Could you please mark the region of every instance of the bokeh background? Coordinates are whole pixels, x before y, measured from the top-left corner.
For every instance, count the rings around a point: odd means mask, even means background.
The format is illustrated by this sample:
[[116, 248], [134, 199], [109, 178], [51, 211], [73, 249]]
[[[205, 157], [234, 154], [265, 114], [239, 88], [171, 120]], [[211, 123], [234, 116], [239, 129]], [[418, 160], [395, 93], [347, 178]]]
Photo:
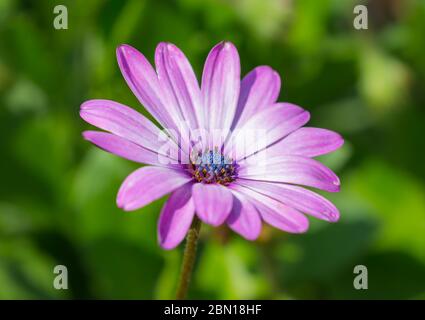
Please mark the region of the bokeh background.
[[[291, 235], [266, 227], [258, 241], [249, 243], [225, 228], [203, 228], [197, 264], [190, 294], [190, 298], [275, 299], [425, 299], [425, 0], [399, 0], [344, 1], [336, 0], [173, 0], [169, 1], [121, 0], [24, 1], [0, 0], [0, 299], [70, 299], [74, 298], [137, 299], [173, 299], [181, 261], [182, 246], [172, 251], [162, 251], [157, 244], [156, 224], [163, 199], [135, 212], [125, 213], [116, 208], [115, 197], [121, 182], [137, 165], [97, 149], [82, 139], [81, 132], [91, 127], [78, 118], [79, 105], [89, 98], [106, 98], [122, 102], [146, 113], [126, 86], [117, 66], [114, 49], [121, 43], [132, 44], [152, 60], [156, 44], [161, 41], [172, 41], [188, 55], [199, 77], [208, 50], [222, 39], [233, 41], [239, 49], [244, 74], [257, 65], [268, 64], [279, 72], [284, 82], [280, 100], [293, 102], [309, 110], [313, 116], [310, 125], [328, 128], [342, 133], [346, 140], [345, 147], [321, 159], [341, 176], [342, 192], [327, 195], [341, 210], [342, 219], [336, 225], [311, 219], [311, 230], [303, 235]], [[370, 29], [361, 31], [353, 29], [353, 9], [356, 4], [368, 4]], [[68, 266], [69, 290], [58, 291], [52, 288], [54, 265]], [[357, 291], [353, 289], [354, 265], [367, 265], [370, 289]], [[53, 8], [58, 4], [67, 5], [69, 17], [69, 30], [55, 30]]]

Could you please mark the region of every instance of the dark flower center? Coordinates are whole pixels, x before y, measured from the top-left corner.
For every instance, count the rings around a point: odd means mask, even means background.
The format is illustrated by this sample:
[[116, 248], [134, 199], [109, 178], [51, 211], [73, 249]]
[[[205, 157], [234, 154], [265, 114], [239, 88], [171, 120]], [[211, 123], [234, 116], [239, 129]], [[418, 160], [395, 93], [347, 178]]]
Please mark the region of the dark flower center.
[[216, 148], [213, 150], [207, 150], [203, 152], [192, 152], [191, 158], [191, 162], [189, 166], [189, 171], [193, 176], [196, 181], [206, 183], [216, 183], [224, 185], [227, 185], [236, 179], [238, 166], [231, 158], [225, 156]]

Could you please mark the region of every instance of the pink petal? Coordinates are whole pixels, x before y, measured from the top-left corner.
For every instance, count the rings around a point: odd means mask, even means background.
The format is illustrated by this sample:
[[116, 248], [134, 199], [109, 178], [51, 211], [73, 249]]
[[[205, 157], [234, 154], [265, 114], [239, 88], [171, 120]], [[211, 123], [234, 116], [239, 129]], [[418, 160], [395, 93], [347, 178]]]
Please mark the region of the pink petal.
[[231, 229], [239, 234], [243, 237], [248, 240], [253, 240], [257, 239], [260, 234], [262, 226], [262, 222], [258, 212], [254, 206], [247, 200], [245, 196], [236, 190], [231, 190], [234, 196], [233, 201], [233, 206], [228, 218], [227, 219], [227, 224]]
[[120, 187], [117, 197], [117, 206], [127, 211], [131, 211], [142, 207], [160, 198], [168, 193], [173, 191], [193, 179], [190, 176], [172, 169], [147, 166], [148, 167], [143, 167], [135, 171], [128, 176]]
[[136, 49], [128, 45], [122, 45], [117, 48], [117, 58], [120, 69], [127, 83], [135, 95], [144, 106], [148, 112], [152, 114], [164, 128], [178, 131], [177, 121], [179, 120], [179, 116], [174, 109], [169, 106], [164, 98], [163, 92], [156, 73], [147, 59]]
[[248, 120], [259, 111], [263, 110], [266, 107], [275, 103], [279, 95], [281, 83], [278, 73], [268, 66], [259, 66], [254, 69], [244, 77], [241, 83], [240, 94], [237, 107], [234, 124], [241, 126], [245, 124], [247, 120]]
[[279, 182], [303, 185], [313, 187], [331, 192], [338, 192], [340, 188], [340, 181], [336, 174], [324, 165], [314, 159], [298, 156], [281, 156], [270, 159], [266, 159], [265, 163], [261, 163], [256, 165], [249, 164], [240, 168], [238, 174], [239, 178], [254, 180], [259, 180], [273, 182]]
[[231, 187], [238, 191], [248, 198], [257, 209], [264, 221], [273, 226], [284, 231], [292, 233], [302, 233], [308, 230], [309, 222], [303, 214], [296, 210], [285, 205], [284, 204], [269, 197], [242, 186], [238, 185], [235, 185]]
[[163, 207], [159, 218], [158, 227], [158, 238], [161, 247], [165, 249], [172, 249], [179, 245], [186, 235], [191, 225], [195, 213], [195, 209], [192, 197], [191, 196], [191, 189], [192, 185], [189, 183], [179, 188], [173, 192]]
[[240, 65], [239, 56], [237, 50], [233, 44], [229, 42], [221, 42], [211, 50], [206, 60], [203, 72], [201, 89], [206, 118], [210, 122], [205, 124], [210, 130], [219, 129], [225, 131], [229, 130], [235, 114], [240, 88]]
[[173, 164], [175, 161], [169, 158], [151, 151], [118, 136], [109, 133], [96, 131], [83, 131], [83, 137], [97, 146], [106, 151], [132, 161], [146, 164], [167, 166]]
[[189, 128], [194, 129], [202, 127], [203, 119], [200, 88], [192, 67], [182, 51], [174, 45], [169, 43], [160, 43], [157, 47], [155, 54], [155, 60], [158, 77], [164, 91], [164, 94], [168, 95], [170, 104], [174, 106], [183, 119], [189, 122]]
[[[165, 142], [160, 140], [161, 132], [152, 122], [136, 111], [126, 106], [116, 102], [107, 100], [90, 100], [85, 102], [81, 105], [80, 116], [89, 123], [101, 129], [105, 130], [152, 151], [156, 153], [161, 149]], [[174, 159], [178, 159], [179, 150], [177, 145], [170, 140], [166, 143], [174, 149], [167, 155]]]
[[[247, 121], [244, 125], [233, 132], [229, 142], [225, 147], [225, 153], [232, 155], [234, 159], [239, 160], [255, 153], [278, 141], [307, 123], [310, 117], [309, 112], [295, 105], [286, 103], [278, 103], [270, 107], [260, 111]], [[255, 135], [251, 136], [252, 132]]]
[[320, 219], [332, 222], [336, 222], [339, 218], [339, 211], [331, 202], [320, 195], [302, 187], [279, 183], [271, 183], [267, 182], [246, 180], [240, 179], [237, 183], [243, 186], [248, 187], [253, 190], [273, 198], [278, 201], [283, 203], [288, 206]]
[[336, 150], [342, 146], [344, 142], [343, 138], [337, 133], [326, 129], [307, 127], [303, 127], [290, 134], [282, 140], [267, 149], [267, 156], [292, 155], [297, 155], [307, 157], [314, 157], [332, 152]]
[[229, 215], [232, 208], [233, 195], [227, 188], [220, 185], [197, 183], [193, 185], [192, 191], [197, 215], [198, 215], [201, 220], [208, 224], [215, 226], [221, 225]]

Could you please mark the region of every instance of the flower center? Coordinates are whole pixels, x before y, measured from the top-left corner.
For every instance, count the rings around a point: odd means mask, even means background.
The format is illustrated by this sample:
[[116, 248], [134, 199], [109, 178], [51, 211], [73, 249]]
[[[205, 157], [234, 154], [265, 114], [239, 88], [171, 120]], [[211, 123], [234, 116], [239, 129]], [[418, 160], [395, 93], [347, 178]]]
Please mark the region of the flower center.
[[206, 183], [216, 183], [224, 185], [227, 185], [236, 179], [238, 166], [231, 158], [225, 156], [216, 148], [213, 150], [206, 150], [203, 152], [192, 152], [191, 158], [191, 162], [189, 166], [189, 171], [193, 176], [196, 181]]

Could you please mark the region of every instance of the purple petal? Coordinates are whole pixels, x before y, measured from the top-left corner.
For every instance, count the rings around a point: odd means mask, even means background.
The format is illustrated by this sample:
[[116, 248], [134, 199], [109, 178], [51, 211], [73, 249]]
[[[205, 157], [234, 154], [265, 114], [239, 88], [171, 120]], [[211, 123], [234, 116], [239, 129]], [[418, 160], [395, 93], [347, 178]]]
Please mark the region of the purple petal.
[[235, 130], [232, 135], [229, 142], [225, 148], [225, 153], [230, 154], [237, 160], [247, 157], [264, 148], [278, 141], [307, 123], [310, 117], [309, 112], [295, 105], [286, 103], [278, 103], [270, 107], [260, 111], [246, 122], [239, 130]]
[[[81, 105], [80, 116], [89, 123], [99, 128], [110, 132], [127, 140], [157, 153], [166, 142], [160, 140], [161, 131], [150, 121], [138, 112], [126, 106], [116, 102], [107, 100], [90, 100], [85, 102]], [[169, 146], [173, 148], [170, 153], [171, 158], [178, 159], [178, 146], [170, 140]]]
[[206, 60], [203, 72], [201, 89], [206, 117], [210, 120], [206, 125], [210, 130], [219, 129], [225, 131], [229, 130], [235, 114], [240, 88], [240, 65], [239, 56], [237, 50], [233, 44], [229, 42], [222, 42], [215, 46], [210, 52]]
[[117, 48], [117, 58], [120, 69], [127, 83], [135, 95], [144, 106], [158, 121], [164, 128], [177, 130], [179, 128], [176, 124], [179, 119], [179, 115], [175, 113], [175, 109], [168, 106], [167, 102], [164, 98], [161, 86], [156, 73], [147, 59], [136, 49], [128, 45], [122, 45]]
[[233, 195], [227, 188], [220, 185], [211, 184], [195, 183], [192, 190], [197, 215], [198, 215], [201, 220], [208, 224], [215, 226], [221, 225], [227, 218], [232, 208]]
[[169, 43], [160, 43], [157, 47], [155, 54], [155, 60], [158, 77], [165, 94], [167, 94], [170, 104], [174, 106], [183, 119], [189, 122], [191, 129], [196, 129], [202, 127], [203, 119], [201, 100], [201, 95], [199, 85], [191, 65], [182, 51], [174, 45]]
[[338, 133], [325, 129], [308, 127], [304, 127], [297, 130], [266, 150], [267, 156], [290, 155], [297, 155], [307, 157], [314, 157], [332, 152], [336, 150], [342, 146], [344, 142], [343, 138]]
[[259, 111], [275, 103], [279, 95], [281, 83], [278, 73], [268, 66], [259, 66], [254, 69], [244, 77], [241, 83], [240, 93], [235, 118], [234, 125], [241, 126], [249, 119]]
[[172, 249], [181, 243], [188, 231], [191, 225], [195, 212], [194, 203], [191, 194], [191, 184], [189, 183], [179, 188], [173, 192], [163, 207], [159, 218], [158, 227], [158, 238], [161, 247], [165, 249]]
[[173, 191], [193, 179], [190, 176], [172, 169], [147, 166], [148, 167], [143, 167], [135, 171], [128, 176], [120, 187], [117, 197], [117, 206], [127, 211], [131, 211], [142, 207]]
[[248, 240], [253, 240], [257, 239], [260, 234], [262, 226], [261, 219], [257, 210], [242, 194], [235, 190], [231, 190], [234, 196], [233, 201], [233, 206], [228, 218], [227, 219], [227, 224], [231, 229], [239, 234], [243, 237]]
[[313, 187], [331, 192], [338, 192], [340, 188], [340, 182], [335, 173], [324, 165], [314, 159], [298, 156], [282, 156], [270, 159], [263, 163], [255, 165], [250, 164], [240, 168], [238, 174], [239, 178], [254, 180], [259, 180], [273, 182], [279, 182], [303, 185]]
[[285, 205], [284, 204], [269, 197], [242, 186], [238, 185], [232, 185], [232, 189], [237, 190], [249, 199], [257, 209], [264, 221], [273, 226], [284, 231], [292, 233], [302, 233], [307, 231], [309, 224], [308, 220], [303, 214], [296, 210]]
[[332, 222], [336, 222], [339, 218], [339, 211], [331, 202], [320, 195], [304, 188], [292, 185], [285, 184], [246, 180], [240, 179], [237, 183], [243, 186], [248, 187], [253, 190], [273, 198], [276, 200], [281, 202], [288, 206], [296, 209], [302, 212], [313, 216], [320, 219]]
[[95, 131], [83, 131], [83, 137], [97, 146], [106, 151], [132, 161], [140, 163], [165, 166], [175, 163], [174, 160], [146, 149], [125, 139], [110, 133]]

